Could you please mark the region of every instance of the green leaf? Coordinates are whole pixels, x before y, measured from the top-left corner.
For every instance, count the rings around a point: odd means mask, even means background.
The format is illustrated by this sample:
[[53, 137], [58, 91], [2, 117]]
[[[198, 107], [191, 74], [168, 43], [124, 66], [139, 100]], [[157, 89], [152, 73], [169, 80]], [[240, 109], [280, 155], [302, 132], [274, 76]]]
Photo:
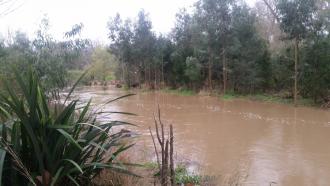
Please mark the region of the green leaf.
[[79, 186], [78, 182], [75, 182], [77, 181], [73, 178], [71, 177], [73, 176], [68, 175], [67, 176], [75, 185]]
[[64, 167], [60, 167], [57, 171], [55, 175], [52, 179], [51, 186], [54, 186], [56, 183], [60, 175], [60, 174], [62, 171]]
[[78, 144], [76, 140], [74, 140], [72, 136], [68, 133], [62, 129], [57, 129], [57, 131], [58, 131], [71, 143], [81, 150], [82, 150], [82, 147]]
[[75, 83], [71, 88], [68, 94], [65, 99], [64, 104], [64, 106], [66, 102], [70, 97], [76, 87], [86, 74], [87, 74], [88, 70], [86, 70], [78, 79]]
[[124, 99], [123, 98], [136, 95], [137, 94], [126, 94], [128, 95], [121, 96], [117, 98], [113, 99], [110, 100], [105, 102], [105, 105], [120, 99]]
[[86, 114], [90, 107], [91, 101], [91, 99], [90, 99], [87, 104], [88, 105], [84, 106], [84, 108], [82, 112], [80, 114], [79, 118], [77, 122], [78, 123], [82, 122]]
[[47, 128], [50, 129], [71, 129], [74, 127], [70, 125], [48, 125]]
[[57, 118], [55, 122], [55, 124], [66, 124], [70, 117], [74, 115], [75, 113], [75, 107], [77, 102], [76, 101], [72, 101], [69, 105], [65, 107], [65, 108], [60, 114]]
[[81, 167], [74, 161], [70, 159], [66, 159], [62, 160], [65, 161], [69, 162], [73, 165], [74, 165], [77, 170], [82, 174], [83, 174], [83, 171]]
[[6, 151], [2, 149], [0, 149], [0, 186], [1, 186], [2, 182], [3, 169], [5, 161], [5, 159]]

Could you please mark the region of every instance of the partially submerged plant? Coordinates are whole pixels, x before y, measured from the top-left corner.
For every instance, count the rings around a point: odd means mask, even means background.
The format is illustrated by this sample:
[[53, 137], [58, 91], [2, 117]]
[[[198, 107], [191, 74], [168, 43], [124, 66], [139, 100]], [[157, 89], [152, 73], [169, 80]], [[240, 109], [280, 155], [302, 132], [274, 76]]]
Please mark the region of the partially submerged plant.
[[[13, 91], [7, 81], [5, 93], [0, 93], [0, 185], [42, 185], [46, 186], [51, 185], [85, 185], [91, 182], [92, 178], [98, 175], [102, 169], [107, 169], [133, 175], [116, 159], [120, 154], [132, 146], [134, 144], [126, 144], [123, 140], [127, 138], [124, 131], [114, 132], [111, 130], [114, 126], [130, 124], [129, 123], [118, 121], [110, 121], [102, 124], [98, 123], [96, 119], [97, 115], [105, 112], [91, 111], [91, 100], [84, 106], [77, 106], [77, 100], [68, 101], [76, 83], [73, 87], [65, 99], [65, 104], [58, 102], [52, 102], [46, 95], [36, 74], [31, 70], [26, 78], [16, 72], [16, 79], [19, 90]], [[111, 100], [105, 103], [110, 103], [115, 100]]]
[[[151, 127], [149, 127], [149, 131], [153, 142], [155, 152], [157, 160], [157, 163], [159, 171], [159, 175], [160, 181], [162, 186], [167, 186], [168, 184], [169, 183], [173, 186], [175, 184], [174, 181], [175, 174], [174, 169], [174, 161], [173, 156], [174, 144], [173, 127], [174, 126], [170, 125], [169, 130], [169, 134], [167, 138], [167, 140], [165, 136], [164, 125], [161, 120], [160, 111], [159, 107], [158, 110], [158, 123], [155, 116], [154, 117], [156, 135], [160, 148], [161, 159], [160, 159], [156, 144], [155, 139], [152, 132]], [[168, 181], [169, 177], [170, 178], [170, 182]]]
[[196, 174], [192, 174], [188, 172], [187, 168], [183, 165], [180, 165], [179, 163], [175, 169], [175, 180], [176, 184], [180, 185], [183, 184], [187, 184], [200, 185], [201, 183], [202, 176]]

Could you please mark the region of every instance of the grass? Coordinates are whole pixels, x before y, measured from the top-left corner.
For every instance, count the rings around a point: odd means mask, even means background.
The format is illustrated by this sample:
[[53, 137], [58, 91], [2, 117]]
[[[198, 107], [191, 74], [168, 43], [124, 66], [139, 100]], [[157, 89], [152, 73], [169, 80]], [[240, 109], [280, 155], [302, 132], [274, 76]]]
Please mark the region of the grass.
[[222, 95], [221, 99], [222, 98], [224, 100], [231, 100], [239, 98], [239, 96], [235, 94], [227, 94], [229, 93]]
[[[238, 99], [242, 99], [256, 101], [269, 102], [276, 103], [289, 104], [293, 104], [293, 99], [287, 98], [283, 98], [279, 96], [268, 94], [238, 94], [233, 92], [229, 92], [224, 95], [220, 96], [221, 99], [228, 101]], [[309, 106], [316, 107], [320, 105], [315, 104], [312, 99], [300, 98], [299, 97], [297, 105], [298, 104], [300, 106]]]
[[165, 88], [167, 89], [163, 89], [160, 91], [167, 93], [178, 95], [183, 96], [191, 96], [196, 95], [196, 92], [193, 91], [188, 89], [173, 89]]

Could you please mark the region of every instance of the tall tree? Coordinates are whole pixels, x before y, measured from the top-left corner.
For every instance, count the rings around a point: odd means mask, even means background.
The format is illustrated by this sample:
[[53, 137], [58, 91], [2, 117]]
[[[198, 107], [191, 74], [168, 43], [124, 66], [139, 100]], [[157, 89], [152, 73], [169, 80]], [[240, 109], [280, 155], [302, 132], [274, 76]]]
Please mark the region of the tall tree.
[[298, 73], [299, 47], [299, 43], [307, 36], [308, 32], [312, 25], [313, 15], [316, 11], [315, 0], [279, 0], [276, 7], [278, 11], [278, 17], [280, 22], [280, 26], [284, 33], [286, 33], [286, 39], [292, 40], [294, 43], [294, 104], [297, 105], [298, 85]]
[[155, 64], [153, 60], [153, 56], [155, 55], [155, 41], [156, 39], [154, 34], [151, 30], [152, 28], [152, 24], [150, 20], [149, 15], [143, 10], [141, 10], [138, 14], [138, 18], [134, 25], [134, 35], [133, 39], [134, 57], [136, 61], [138, 66], [138, 71], [142, 74], [138, 74], [139, 84], [141, 84], [141, 76], [145, 75], [144, 76], [144, 81], [148, 83], [149, 88], [151, 84], [152, 74], [152, 70], [156, 71]]
[[201, 31], [207, 34], [208, 47], [207, 49], [209, 57], [208, 64], [208, 84], [210, 91], [212, 88], [212, 72], [213, 60], [215, 59], [215, 55], [216, 51], [220, 50], [219, 56], [222, 56], [223, 72], [223, 91], [225, 94], [227, 85], [226, 53], [226, 49], [228, 41], [228, 35], [230, 27], [230, 7], [234, 0], [199, 0], [196, 5], [196, 12], [197, 18], [202, 29]]
[[122, 71], [122, 79], [127, 84], [125, 85], [130, 86], [132, 81], [131, 78], [132, 70], [131, 72], [133, 57], [133, 49], [132, 45], [134, 33], [133, 32], [133, 27], [132, 23], [130, 19], [127, 19], [123, 22], [119, 14], [118, 13], [115, 17], [108, 22], [109, 35], [108, 35], [111, 41], [110, 47], [110, 51], [116, 56], [121, 63], [120, 64]]
[[235, 91], [242, 93], [253, 93], [257, 89], [266, 89], [269, 83], [271, 74], [270, 70], [269, 57], [267, 46], [265, 40], [257, 33], [255, 25], [256, 21], [256, 17], [254, 13], [245, 5], [234, 5], [232, 13], [232, 22], [231, 26], [232, 30], [230, 40], [231, 38], [230, 48], [228, 52], [231, 62], [230, 66], [231, 71], [230, 75], [232, 86]]
[[187, 57], [193, 56], [194, 51], [193, 44], [193, 40], [192, 23], [193, 19], [191, 15], [185, 9], [181, 9], [176, 15], [176, 20], [175, 25], [171, 33], [171, 37], [173, 41], [174, 49], [169, 62], [166, 66], [165, 69], [169, 72], [168, 76], [169, 76], [168, 80], [171, 86], [176, 87], [185, 83], [184, 71], [186, 67], [186, 63], [185, 62]]

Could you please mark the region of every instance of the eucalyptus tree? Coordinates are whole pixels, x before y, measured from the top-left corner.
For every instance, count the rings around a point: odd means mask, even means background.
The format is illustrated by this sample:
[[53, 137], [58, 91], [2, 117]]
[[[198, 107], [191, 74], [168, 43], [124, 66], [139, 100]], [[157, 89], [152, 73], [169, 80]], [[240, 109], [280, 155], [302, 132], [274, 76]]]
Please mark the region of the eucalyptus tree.
[[223, 72], [223, 92], [226, 92], [227, 77], [226, 60], [226, 48], [228, 45], [228, 36], [230, 32], [230, 22], [231, 24], [230, 9], [231, 6], [234, 2], [234, 0], [201, 0], [196, 3], [196, 11], [195, 13], [201, 29], [201, 32], [206, 34], [207, 38], [208, 47], [207, 49], [209, 58], [208, 61], [208, 86], [211, 91], [212, 87], [212, 70], [213, 62], [216, 56], [216, 51], [220, 50], [219, 56], [222, 56]]
[[168, 75], [168, 81], [172, 86], [176, 86], [184, 84], [185, 80], [184, 71], [186, 67], [186, 63], [185, 62], [187, 57], [195, 55], [194, 54], [193, 38], [192, 25], [193, 17], [185, 9], [181, 9], [176, 15], [176, 20], [175, 25], [171, 33], [171, 38], [173, 42], [174, 47], [174, 51], [171, 55], [171, 60], [166, 66], [167, 71]]
[[85, 26], [81, 23], [72, 26], [71, 30], [67, 31], [64, 35], [64, 40], [57, 43], [62, 50], [63, 51], [63, 55], [66, 67], [70, 69], [82, 69], [89, 64], [91, 60], [92, 50], [93, 47], [91, 41], [88, 39], [81, 38], [81, 33], [84, 27]]
[[313, 17], [312, 27], [311, 27], [307, 36], [301, 48], [302, 53], [301, 64], [302, 62], [301, 77], [301, 95], [306, 97], [310, 97], [317, 103], [323, 103], [330, 102], [330, 57], [329, 53], [330, 49], [330, 7], [329, 1], [317, 0], [316, 3], [316, 11]]
[[269, 56], [268, 47], [264, 39], [257, 33], [255, 25], [256, 21], [256, 16], [252, 10], [243, 4], [244, 5], [237, 5], [233, 6], [232, 14], [232, 18], [230, 40], [231, 40], [229, 49], [228, 50], [228, 57], [231, 62], [230, 66], [230, 81], [235, 91], [242, 93], [253, 93], [257, 89], [267, 89], [270, 83], [271, 73], [270, 65], [269, 60]]
[[316, 7], [315, 0], [279, 0], [276, 6], [278, 19], [280, 22], [280, 26], [281, 30], [285, 33], [285, 38], [294, 42], [294, 104], [297, 105], [298, 83], [298, 75], [299, 47], [299, 43], [305, 38], [306, 38], [308, 33], [312, 27], [313, 19], [313, 15], [314, 17], [316, 11]]
[[122, 74], [122, 80], [125, 81], [126, 85], [129, 86], [131, 85], [131, 67], [135, 64], [132, 64], [133, 60], [133, 39], [134, 33], [132, 21], [130, 19], [126, 19], [125, 21], [122, 20], [119, 14], [118, 14], [108, 22], [108, 28], [109, 32], [108, 36], [111, 41], [110, 48], [110, 52], [114, 54], [116, 56], [120, 63]]
[[174, 50], [173, 44], [169, 37], [167, 36], [161, 35], [157, 37], [156, 44], [156, 51], [155, 60], [159, 67], [159, 72], [160, 70], [159, 77], [159, 81], [162, 87], [163, 89], [166, 83], [165, 74], [167, 74], [168, 69], [168, 65], [170, 65], [171, 61], [171, 56]]
[[[61, 88], [65, 87], [66, 83], [67, 72], [62, 55], [62, 50], [57, 44], [55, 40], [49, 32], [50, 26], [49, 19], [45, 16], [41, 21], [39, 28], [36, 33], [36, 37], [33, 41], [33, 49], [35, 53], [36, 59], [34, 63], [34, 67], [42, 81], [47, 90], [51, 90], [53, 92], [57, 92], [57, 88]], [[57, 75], [61, 73], [61, 76]]]
[[189, 79], [190, 88], [196, 89], [197, 88], [196, 85], [201, 79], [201, 65], [197, 58], [195, 57], [187, 57], [186, 60], [186, 68], [184, 72], [185, 76]]
[[[68, 74], [68, 70], [77, 68], [79, 69], [78, 65], [81, 65], [80, 69], [87, 64], [82, 65], [79, 63], [82, 63], [83, 56], [87, 54], [87, 50], [90, 46], [90, 41], [87, 39], [81, 39], [79, 35], [84, 25], [80, 24], [77, 24], [73, 26], [71, 30], [65, 33], [65, 40], [59, 41], [55, 40], [50, 33], [50, 24], [48, 18], [44, 17], [41, 21], [39, 28], [36, 33], [36, 38], [32, 42], [32, 46], [35, 58], [33, 65], [42, 81], [46, 89], [54, 93], [58, 93], [59, 89], [64, 88], [69, 83]], [[57, 74], [61, 74], [60, 76]]]
[[277, 19], [277, 14], [274, 15], [272, 11], [270, 10], [275, 10], [275, 0], [263, 0], [269, 5], [270, 9], [263, 1], [257, 1], [253, 10], [255, 12], [257, 20], [256, 21], [256, 28], [258, 33], [269, 43], [269, 47], [270, 51], [274, 54], [278, 54], [281, 49], [285, 47], [286, 42], [281, 39], [281, 37], [282, 31], [281, 31], [279, 22]]
[[[134, 61], [136, 61], [137, 70], [140, 74], [138, 75], [139, 83], [141, 83], [141, 76], [144, 76], [144, 80], [150, 88], [152, 79], [153, 73], [155, 82], [156, 80], [156, 73], [157, 65], [154, 60], [154, 56], [156, 55], [156, 37], [152, 30], [152, 24], [148, 14], [142, 9], [138, 14], [137, 20], [134, 24], [133, 49], [134, 57]], [[151, 72], [154, 71], [154, 73]]]

